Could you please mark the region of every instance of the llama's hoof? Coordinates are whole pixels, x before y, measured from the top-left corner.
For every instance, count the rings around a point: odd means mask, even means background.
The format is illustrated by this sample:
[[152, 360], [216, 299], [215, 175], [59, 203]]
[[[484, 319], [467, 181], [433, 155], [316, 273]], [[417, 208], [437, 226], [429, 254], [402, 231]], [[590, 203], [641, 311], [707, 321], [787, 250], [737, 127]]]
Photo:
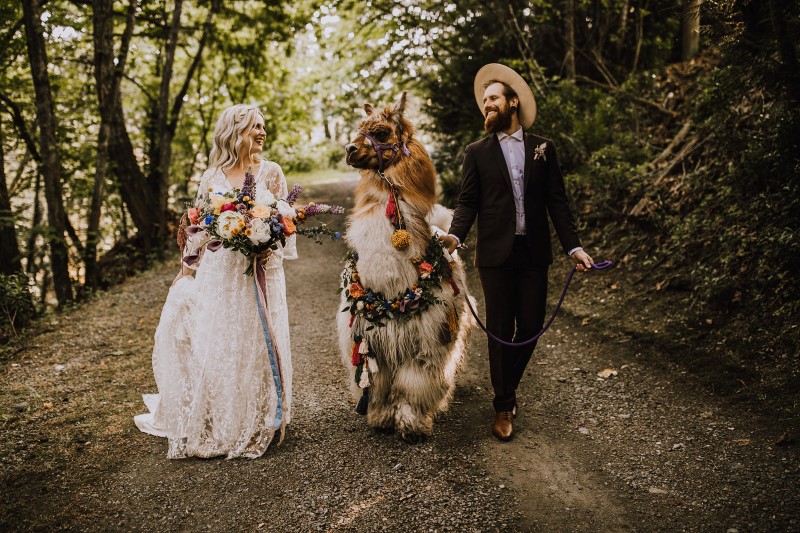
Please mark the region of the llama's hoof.
[[372, 428], [376, 434], [388, 435], [394, 433], [394, 427], [390, 426], [376, 426]]
[[403, 433], [399, 436], [406, 442], [410, 444], [420, 444], [426, 442], [428, 438], [428, 436], [424, 434], [420, 433]]

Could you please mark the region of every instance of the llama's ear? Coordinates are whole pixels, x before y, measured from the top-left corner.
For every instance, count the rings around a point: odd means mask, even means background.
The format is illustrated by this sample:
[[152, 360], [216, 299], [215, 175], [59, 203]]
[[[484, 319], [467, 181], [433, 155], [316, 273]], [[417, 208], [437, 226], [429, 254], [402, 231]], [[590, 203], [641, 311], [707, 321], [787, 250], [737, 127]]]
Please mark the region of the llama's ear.
[[403, 91], [398, 101], [394, 107], [394, 112], [403, 115], [405, 110], [407, 99], [407, 91]]
[[374, 110], [371, 104], [367, 103], [364, 104], [364, 109], [367, 115], [367, 116], [371, 116], [374, 112]]

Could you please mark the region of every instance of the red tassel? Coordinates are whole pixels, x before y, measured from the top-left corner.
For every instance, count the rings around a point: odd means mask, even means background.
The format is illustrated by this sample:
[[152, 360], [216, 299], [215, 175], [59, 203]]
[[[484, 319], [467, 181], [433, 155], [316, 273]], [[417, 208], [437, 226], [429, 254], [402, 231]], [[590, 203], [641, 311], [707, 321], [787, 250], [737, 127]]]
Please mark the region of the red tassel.
[[357, 366], [361, 361], [361, 356], [359, 352], [360, 344], [361, 344], [359, 341], [358, 343], [354, 343], [354, 344], [351, 356], [351, 361], [353, 366]]
[[390, 196], [387, 203], [386, 210], [386, 215], [388, 218], [392, 218], [397, 215], [397, 210], [395, 201], [394, 197]]
[[352, 314], [350, 319], [349, 322], [349, 327], [352, 328], [356, 315]]

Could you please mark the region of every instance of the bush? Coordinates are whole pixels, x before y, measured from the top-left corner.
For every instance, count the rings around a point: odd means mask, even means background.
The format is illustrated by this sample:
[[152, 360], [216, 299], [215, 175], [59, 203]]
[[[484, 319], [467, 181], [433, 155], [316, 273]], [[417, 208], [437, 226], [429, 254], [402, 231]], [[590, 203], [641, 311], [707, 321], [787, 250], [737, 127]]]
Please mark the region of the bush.
[[25, 327], [35, 315], [35, 309], [30, 289], [30, 283], [28, 277], [22, 273], [12, 275], [0, 274], [0, 336], [3, 340], [18, 336], [19, 329]]

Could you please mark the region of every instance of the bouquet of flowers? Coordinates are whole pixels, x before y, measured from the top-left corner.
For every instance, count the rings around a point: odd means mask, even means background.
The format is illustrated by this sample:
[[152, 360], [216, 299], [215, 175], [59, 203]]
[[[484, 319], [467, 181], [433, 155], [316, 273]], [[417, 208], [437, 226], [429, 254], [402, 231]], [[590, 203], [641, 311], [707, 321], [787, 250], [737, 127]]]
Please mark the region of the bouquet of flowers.
[[[274, 250], [285, 244], [285, 239], [296, 233], [309, 237], [321, 244], [323, 235], [337, 240], [341, 235], [324, 224], [313, 227], [303, 226], [310, 217], [323, 214], [339, 215], [344, 213], [343, 207], [311, 203], [300, 208], [294, 205], [303, 188], [298, 184], [294, 185], [286, 198], [277, 200], [269, 190], [256, 192], [252, 173], [247, 171], [242, 189], [228, 192], [206, 192], [197, 205], [189, 209], [186, 215], [189, 225], [185, 228], [186, 236], [196, 243], [195, 250], [183, 258], [189, 266], [199, 259], [199, 251], [204, 247], [213, 252], [221, 247], [230, 248], [254, 259], [268, 250]], [[251, 261], [244, 274], [253, 275], [253, 262]]]

